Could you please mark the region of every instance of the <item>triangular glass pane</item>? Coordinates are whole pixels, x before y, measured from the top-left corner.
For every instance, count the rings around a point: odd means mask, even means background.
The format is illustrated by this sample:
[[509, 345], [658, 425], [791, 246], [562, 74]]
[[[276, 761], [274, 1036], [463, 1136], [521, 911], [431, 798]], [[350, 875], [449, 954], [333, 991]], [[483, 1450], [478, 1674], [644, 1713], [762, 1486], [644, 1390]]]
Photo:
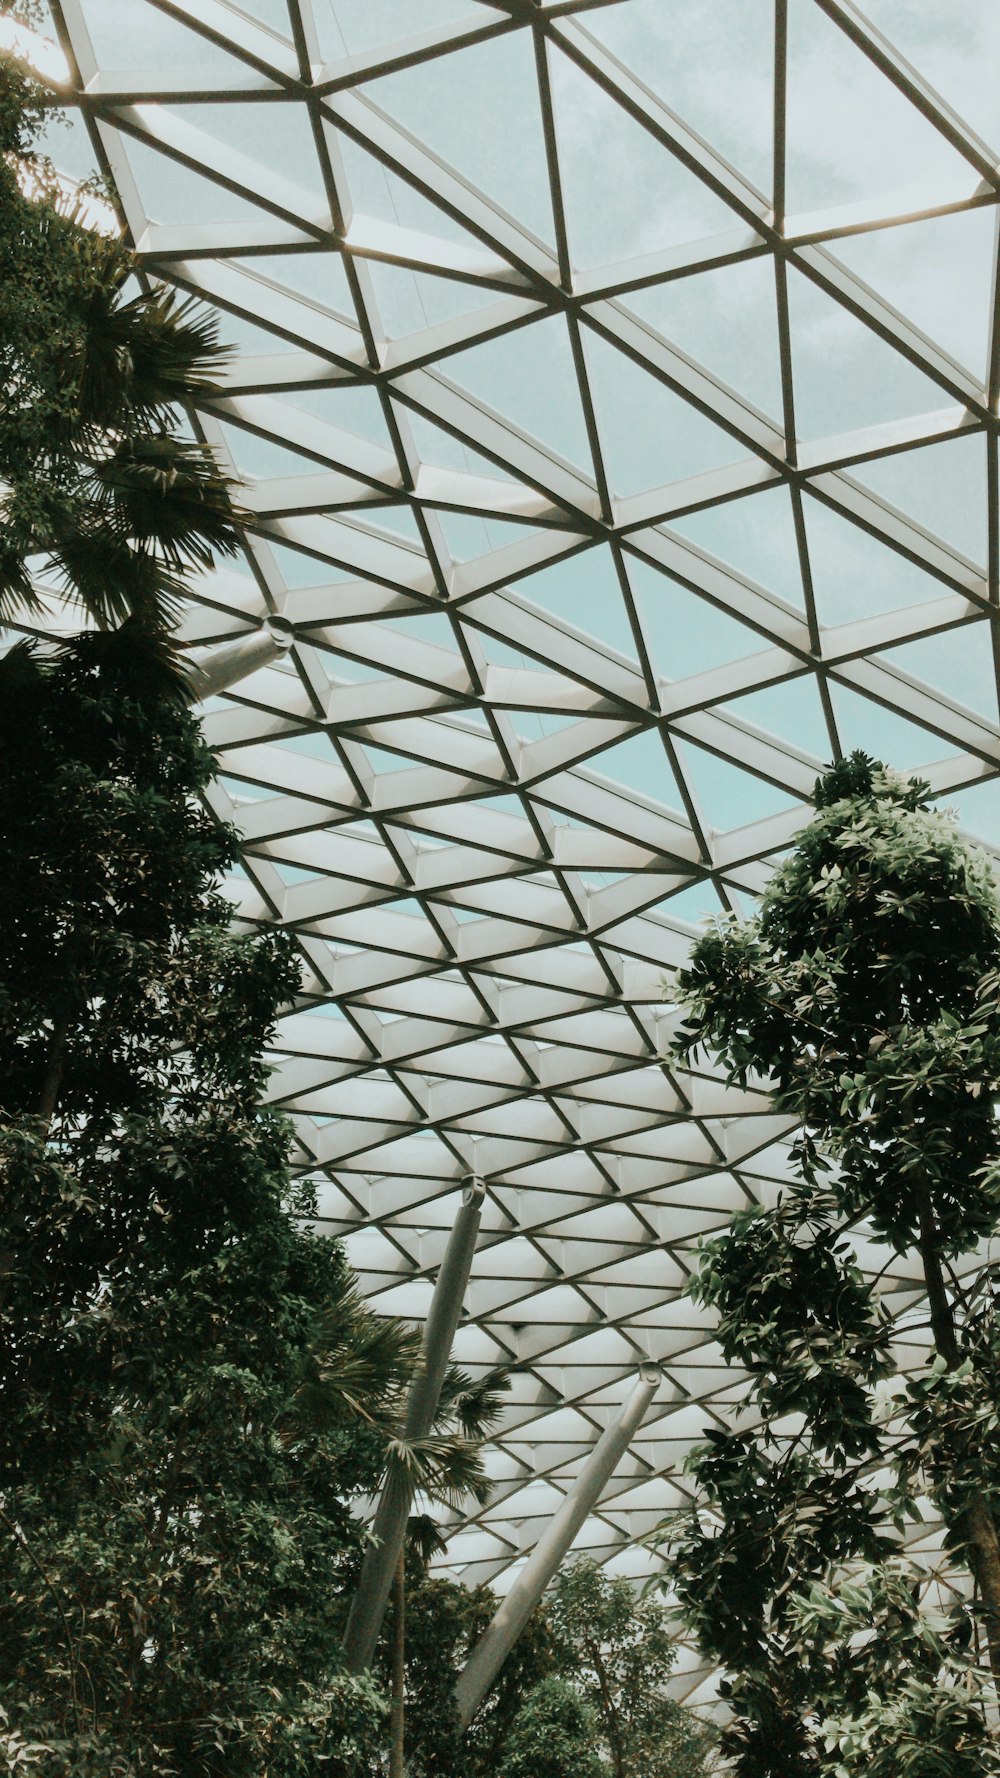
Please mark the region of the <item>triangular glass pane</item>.
[[766, 489], [670, 522], [670, 530], [692, 540], [699, 548], [731, 565], [739, 573], [800, 608], [803, 604], [802, 580], [794, 519], [789, 494], [784, 487]]
[[675, 111], [764, 192], [770, 189], [772, 156], [773, 0], [672, 0], [668, 8], [659, 0], [631, 0], [629, 5], [600, 7], [587, 19], [587, 29], [600, 39]]
[[[199, 74], [207, 87], [215, 81], [222, 85], [245, 84], [259, 77], [217, 45], [152, 4], [135, 4], [135, 0], [83, 0], [82, 10], [96, 58], [104, 70], [155, 73], [169, 87], [169, 73], [183, 71]], [[275, 42], [276, 54], [281, 55], [281, 46]]]
[[992, 206], [862, 234], [835, 243], [834, 251], [839, 259], [981, 381], [985, 379], [988, 358], [996, 252], [996, 212]]
[[560, 317], [550, 317], [451, 356], [443, 368], [448, 379], [482, 400], [544, 446], [590, 473], [590, 452], [574, 363], [565, 324]]
[[801, 439], [824, 439], [913, 415], [938, 411], [943, 404], [942, 391], [899, 353], [800, 272], [791, 267], [788, 277], [788, 298], [794, 380], [796, 432]]
[[58, 172], [80, 182], [100, 176], [100, 168], [86, 123], [80, 111], [53, 111], [46, 113], [42, 126], [35, 139], [38, 151], [49, 156]]
[[864, 13], [903, 53], [946, 101], [988, 141], [1000, 149], [1000, 87], [995, 74], [1000, 61], [1000, 13], [994, 0], [963, 0], [960, 8], [914, 5], [912, 0], [865, 0]]
[[683, 803], [658, 730], [653, 729], [633, 735], [594, 757], [588, 763], [593, 769], [645, 797], [675, 808], [683, 807]]
[[961, 827], [995, 846], [1000, 846], [1000, 779], [994, 778], [987, 782], [974, 784], [949, 793], [938, 800], [937, 807], [954, 809]]
[[722, 902], [710, 878], [703, 878], [663, 900], [652, 911], [662, 914], [665, 918], [694, 924], [713, 919], [724, 911]]
[[287, 0], [240, 0], [240, 10], [264, 23], [267, 27], [291, 41], [291, 31], [289, 23]]
[[322, 467], [315, 459], [288, 446], [227, 422], [220, 422], [220, 429], [239, 473], [256, 477], [280, 477], [311, 476], [322, 472]]
[[556, 51], [549, 57], [562, 189], [571, 259], [580, 268], [630, 260], [643, 254], [731, 229], [736, 223], [735, 213], [567, 57]]
[[773, 264], [769, 257], [761, 257], [651, 286], [627, 295], [622, 301], [672, 343], [760, 409], [781, 420], [782, 395]]
[[364, 90], [377, 104], [448, 163], [464, 179], [496, 200], [509, 213], [539, 237], [551, 242], [553, 230], [545, 147], [532, 39], [527, 31], [517, 31], [454, 51], [369, 83]]
[[830, 757], [831, 742], [816, 681], [811, 672], [730, 701], [720, 708], [766, 731], [823, 761]]
[[814, 3], [791, 5], [788, 10], [787, 207], [792, 213], [848, 202], [922, 181], [957, 181], [959, 189], [969, 184], [969, 166], [895, 86]]
[[458, 243], [480, 255], [496, 251], [463, 227], [450, 213], [439, 207], [346, 135], [338, 134], [337, 147], [343, 166], [351, 209], [363, 216], [401, 226], [452, 243]]
[[952, 543], [974, 562], [985, 563], [987, 548], [987, 474], [985, 437], [980, 435], [960, 436], [948, 441], [861, 464], [850, 471], [851, 476], [888, 500], [891, 504], [914, 517], [925, 528]]
[[356, 311], [340, 253], [326, 250], [316, 251], [308, 250], [235, 260], [236, 265], [250, 272], [255, 279], [306, 298], [309, 302], [356, 325]]
[[656, 673], [671, 681], [681, 680], [767, 648], [766, 639], [639, 558], [628, 555], [628, 569], [647, 650]]
[[544, 611], [564, 620], [595, 638], [598, 642], [632, 658], [636, 656], [636, 646], [611, 553], [607, 545], [597, 545], [549, 566], [512, 584], [512, 590]]
[[324, 193], [312, 129], [305, 106], [245, 101], [239, 103], [183, 105], [170, 105], [170, 113], [206, 136], [300, 188], [311, 212], [324, 202]]
[[240, 354], [257, 356], [296, 351], [297, 347], [292, 341], [245, 320], [242, 316], [234, 314], [216, 301], [212, 304], [219, 318], [221, 342], [236, 348]]
[[269, 537], [267, 541], [267, 550], [274, 560], [285, 586], [290, 589], [325, 587], [352, 578], [348, 572], [326, 561], [320, 561], [310, 554], [274, 541]]
[[716, 830], [727, 831], [767, 817], [793, 806], [797, 800], [786, 792], [706, 750], [686, 742], [678, 744], [678, 752], [700, 808], [708, 823]]
[[435, 514], [449, 551], [455, 560], [467, 560], [480, 558], [536, 532], [537, 528], [483, 515], [451, 511], [440, 507]]
[[392, 624], [393, 630], [401, 628], [427, 644], [457, 652], [458, 647], [453, 624], [443, 612], [425, 611], [417, 613], [393, 616], [383, 621]]
[[890, 766], [907, 771], [955, 752], [954, 745], [867, 698], [831, 680], [831, 694], [844, 754], [860, 749]]
[[804, 504], [812, 577], [819, 622], [833, 626], [855, 621], [877, 613], [909, 607], [945, 595], [942, 583], [807, 493]]
[[474, 315], [477, 310], [493, 305], [499, 300], [497, 291], [468, 281], [422, 274], [406, 268], [370, 260], [368, 269], [385, 338], [396, 339], [419, 333], [442, 322]]
[[235, 222], [258, 223], [261, 214], [257, 207], [217, 183], [142, 142], [131, 138], [121, 138], [121, 144], [130, 165], [146, 218], [150, 221], [165, 224], [197, 224]]
[[887, 650], [882, 657], [890, 665], [895, 665], [962, 705], [997, 721], [997, 686], [989, 619], [985, 619]]
[[624, 498], [729, 464], [744, 454], [738, 443], [655, 377], [587, 328], [584, 332], [584, 346], [606, 475], [614, 495]]
[[456, 470], [511, 484], [516, 480], [507, 471], [476, 451], [462, 439], [457, 438], [416, 412], [399, 404], [396, 410], [409, 430], [422, 464], [433, 467]]
[[413, 0], [312, 0], [312, 9], [322, 54], [331, 59], [366, 53], [408, 38], [419, 32], [453, 23], [458, 28], [483, 20], [481, 10], [474, 0], [420, 0], [419, 18], [415, 18]]
[[281, 400], [339, 429], [391, 449], [392, 443], [379, 396], [373, 387], [338, 386], [313, 389], [293, 389], [281, 392]]

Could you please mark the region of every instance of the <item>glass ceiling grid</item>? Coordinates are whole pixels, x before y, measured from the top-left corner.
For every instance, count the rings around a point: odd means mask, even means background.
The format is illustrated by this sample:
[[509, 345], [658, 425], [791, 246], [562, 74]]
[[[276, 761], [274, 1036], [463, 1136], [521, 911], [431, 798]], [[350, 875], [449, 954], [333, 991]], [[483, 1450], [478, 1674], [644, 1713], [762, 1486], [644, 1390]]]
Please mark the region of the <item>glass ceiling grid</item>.
[[[679, 1296], [695, 1241], [747, 1201], [772, 1199], [788, 1169], [787, 1127], [760, 1094], [666, 1067], [664, 981], [683, 961], [701, 909], [750, 907], [797, 830], [819, 765], [858, 745], [917, 768], [999, 854], [997, 431], [1000, 377], [996, 260], [1000, 157], [978, 132], [1000, 129], [979, 77], [993, 39], [988, 7], [903, 9], [893, 0], [678, 0], [674, 32], [654, 0], [443, 0], [432, 7], [344, 0], [53, 0], [75, 99], [148, 275], [204, 295], [234, 347], [222, 392], [196, 416], [203, 434], [247, 480], [246, 569], [204, 576], [186, 618], [192, 643], [239, 637], [274, 613], [293, 626], [294, 648], [211, 702], [204, 722], [221, 764], [212, 804], [246, 832], [244, 871], [229, 884], [241, 920], [278, 919], [299, 934], [305, 987], [279, 1030], [274, 1094], [294, 1117], [297, 1165], [316, 1179], [322, 1225], [343, 1235], [366, 1288], [388, 1311], [422, 1315], [464, 1173], [484, 1175], [489, 1199], [456, 1355], [467, 1364], [518, 1363], [492, 1500], [452, 1537], [450, 1566], [504, 1587], [644, 1358], [663, 1363], [664, 1386], [579, 1541], [624, 1573], [645, 1570], [637, 1540], [685, 1490], [680, 1463], [709, 1413], [724, 1422], [740, 1392], [697, 1308]], [[893, 1266], [889, 1299], [912, 1312], [917, 1286]], [[705, 1681], [692, 1653], [682, 1688]]]

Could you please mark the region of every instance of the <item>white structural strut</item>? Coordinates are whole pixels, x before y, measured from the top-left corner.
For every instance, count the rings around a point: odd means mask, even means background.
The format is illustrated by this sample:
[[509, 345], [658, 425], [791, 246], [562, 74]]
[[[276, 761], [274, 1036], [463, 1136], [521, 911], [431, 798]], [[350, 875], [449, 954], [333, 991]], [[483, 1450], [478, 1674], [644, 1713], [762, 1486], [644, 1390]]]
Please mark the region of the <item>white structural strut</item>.
[[[471, 1176], [464, 1186], [462, 1198], [437, 1279], [425, 1327], [422, 1364], [412, 1382], [407, 1401], [405, 1432], [408, 1439], [422, 1439], [431, 1431], [469, 1277], [479, 1229], [484, 1193], [483, 1181]], [[344, 1655], [348, 1671], [359, 1672], [371, 1664], [403, 1540], [413, 1492], [412, 1483], [396, 1469], [386, 1479], [373, 1526], [373, 1538], [364, 1563], [345, 1632]]]
[[293, 641], [293, 633], [279, 622], [269, 618], [259, 629], [233, 642], [222, 643], [214, 647], [191, 651], [185, 662], [200, 702], [236, 684], [261, 667], [269, 664], [287, 652]]
[[643, 1366], [631, 1394], [593, 1449], [568, 1495], [540, 1538], [522, 1570], [473, 1651], [456, 1685], [456, 1701], [461, 1727], [467, 1728], [531, 1613], [595, 1504], [621, 1456], [638, 1428], [662, 1378], [658, 1366]]

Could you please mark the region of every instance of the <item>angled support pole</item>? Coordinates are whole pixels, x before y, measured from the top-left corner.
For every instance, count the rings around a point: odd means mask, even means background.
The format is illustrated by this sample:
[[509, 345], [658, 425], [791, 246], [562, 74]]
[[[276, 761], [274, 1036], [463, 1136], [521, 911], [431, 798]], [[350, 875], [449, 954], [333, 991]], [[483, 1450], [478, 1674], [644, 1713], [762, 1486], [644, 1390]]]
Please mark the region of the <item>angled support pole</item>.
[[[411, 1383], [406, 1405], [405, 1432], [407, 1439], [424, 1438], [431, 1431], [461, 1311], [477, 1241], [485, 1189], [481, 1179], [469, 1175], [464, 1184], [461, 1201], [437, 1279], [425, 1327], [422, 1362]], [[413, 1493], [412, 1483], [396, 1469], [385, 1481], [372, 1529], [375, 1542], [369, 1545], [345, 1632], [343, 1650], [347, 1671], [357, 1674], [371, 1665], [403, 1541]]]
[[643, 1418], [662, 1378], [658, 1365], [643, 1365], [632, 1391], [591, 1452], [567, 1496], [533, 1548], [529, 1558], [474, 1649], [456, 1685], [455, 1700], [462, 1730], [469, 1726], [530, 1615], [594, 1506]]
[[279, 658], [290, 648], [294, 638], [291, 629], [279, 619], [267, 619], [259, 629], [235, 641], [190, 651], [185, 658], [185, 664], [198, 702], [217, 694], [243, 679], [259, 668]]

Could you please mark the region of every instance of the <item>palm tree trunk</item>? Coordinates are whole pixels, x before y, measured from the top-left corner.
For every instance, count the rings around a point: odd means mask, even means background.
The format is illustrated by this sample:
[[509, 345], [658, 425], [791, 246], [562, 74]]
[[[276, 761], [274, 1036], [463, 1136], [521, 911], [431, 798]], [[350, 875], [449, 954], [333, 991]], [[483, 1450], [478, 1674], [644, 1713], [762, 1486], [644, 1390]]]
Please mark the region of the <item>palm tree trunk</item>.
[[393, 1628], [390, 1739], [389, 1778], [403, 1778], [404, 1767], [405, 1659], [405, 1617], [406, 1599], [404, 1554], [401, 1550], [393, 1585], [394, 1620]]
[[[985, 1625], [994, 1680], [1000, 1690], [1000, 1541], [990, 1507], [982, 1491], [970, 1492], [965, 1514], [965, 1526], [974, 1572], [985, 1609]], [[957, 1369], [961, 1361], [953, 1308], [946, 1289], [940, 1254], [940, 1244], [928, 1189], [924, 1186], [919, 1204], [920, 1236], [919, 1245], [927, 1289], [932, 1332], [937, 1351], [949, 1370]]]

